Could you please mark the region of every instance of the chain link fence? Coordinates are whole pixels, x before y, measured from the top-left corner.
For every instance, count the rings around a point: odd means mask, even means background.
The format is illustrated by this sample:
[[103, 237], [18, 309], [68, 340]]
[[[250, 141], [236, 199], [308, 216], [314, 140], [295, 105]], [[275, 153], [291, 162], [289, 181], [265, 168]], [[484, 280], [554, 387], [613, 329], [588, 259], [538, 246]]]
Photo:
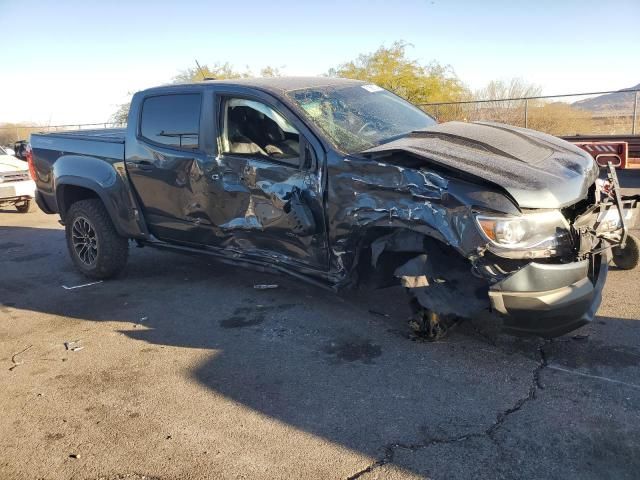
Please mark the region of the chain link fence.
[[[491, 121], [538, 130], [557, 136], [586, 135], [619, 135], [640, 134], [640, 88], [627, 90], [529, 97], [418, 104], [419, 107], [441, 122], [456, 120], [461, 121]], [[31, 133], [40, 132], [55, 132], [59, 131], [125, 127], [127, 123], [100, 122], [96, 123], [53, 125], [0, 125], [0, 145], [9, 145], [16, 141], [28, 139]]]
[[534, 129], [558, 136], [583, 135], [627, 135], [640, 133], [640, 113], [639, 108], [640, 90], [630, 90], [530, 97], [419, 104], [422, 109], [441, 122], [456, 120], [461, 121], [491, 121]]

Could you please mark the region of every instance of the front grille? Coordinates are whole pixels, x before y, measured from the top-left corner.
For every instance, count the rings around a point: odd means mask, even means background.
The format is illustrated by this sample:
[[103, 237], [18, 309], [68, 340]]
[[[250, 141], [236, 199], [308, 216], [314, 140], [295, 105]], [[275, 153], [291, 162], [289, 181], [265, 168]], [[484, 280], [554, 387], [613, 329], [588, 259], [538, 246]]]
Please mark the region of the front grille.
[[23, 171], [19, 172], [8, 172], [0, 173], [0, 183], [5, 182], [9, 182], [22, 181], [29, 180], [30, 176], [28, 171]]

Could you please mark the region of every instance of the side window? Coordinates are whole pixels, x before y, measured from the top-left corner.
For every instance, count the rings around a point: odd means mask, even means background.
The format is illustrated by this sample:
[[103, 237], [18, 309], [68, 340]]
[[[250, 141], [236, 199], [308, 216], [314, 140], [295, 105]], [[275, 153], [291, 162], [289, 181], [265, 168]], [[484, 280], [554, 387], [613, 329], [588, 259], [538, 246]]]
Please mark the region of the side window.
[[199, 130], [201, 99], [201, 94], [174, 94], [168, 95], [148, 97], [143, 101], [141, 120], [141, 136], [153, 142], [178, 148], [189, 149], [197, 149], [199, 145]]
[[221, 142], [223, 153], [238, 155], [260, 156], [293, 165], [300, 166], [300, 134], [282, 115], [267, 105], [258, 101], [236, 98], [230, 98], [223, 102], [223, 128]]

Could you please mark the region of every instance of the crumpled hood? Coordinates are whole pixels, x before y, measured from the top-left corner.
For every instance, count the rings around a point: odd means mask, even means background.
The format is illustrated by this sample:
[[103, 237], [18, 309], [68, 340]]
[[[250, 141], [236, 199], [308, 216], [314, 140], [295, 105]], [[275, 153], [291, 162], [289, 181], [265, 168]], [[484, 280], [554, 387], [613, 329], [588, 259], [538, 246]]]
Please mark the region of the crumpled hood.
[[27, 162], [18, 159], [12, 156], [8, 155], [0, 155], [0, 173], [4, 172], [23, 171], [28, 170], [28, 166]]
[[598, 168], [592, 157], [573, 145], [558, 138], [536, 131], [490, 122], [448, 122], [414, 132], [403, 138], [366, 150], [364, 154], [390, 153], [403, 151], [424, 159], [430, 163], [454, 169], [490, 182], [507, 191], [516, 201], [520, 208], [561, 208], [575, 203], [586, 196], [588, 189], [595, 181], [598, 175]]

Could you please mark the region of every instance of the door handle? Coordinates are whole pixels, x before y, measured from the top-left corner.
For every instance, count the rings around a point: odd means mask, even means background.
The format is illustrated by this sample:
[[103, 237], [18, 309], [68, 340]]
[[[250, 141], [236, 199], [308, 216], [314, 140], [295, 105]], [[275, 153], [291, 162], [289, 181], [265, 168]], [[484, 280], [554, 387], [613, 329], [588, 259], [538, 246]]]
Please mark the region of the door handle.
[[244, 179], [236, 172], [231, 170], [227, 170], [221, 173], [223, 174], [217, 173], [210, 174], [210, 178], [215, 181], [222, 179], [224, 183], [238, 183]]
[[141, 170], [147, 171], [151, 170], [156, 167], [153, 163], [147, 160], [139, 160], [129, 162], [135, 165]]

